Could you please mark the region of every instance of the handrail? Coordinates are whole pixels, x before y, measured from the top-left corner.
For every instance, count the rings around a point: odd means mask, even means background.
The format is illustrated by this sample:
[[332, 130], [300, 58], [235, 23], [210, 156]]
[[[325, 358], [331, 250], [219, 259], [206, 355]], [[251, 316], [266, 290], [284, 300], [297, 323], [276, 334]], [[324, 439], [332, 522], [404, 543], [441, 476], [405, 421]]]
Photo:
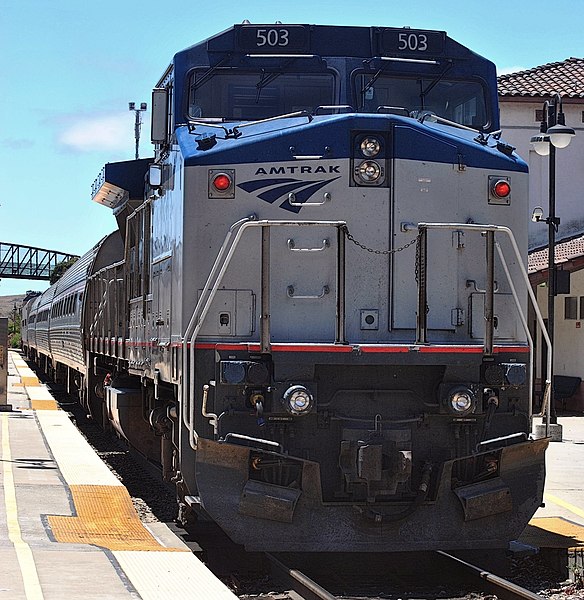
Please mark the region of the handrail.
[[[521, 304], [502, 250], [498, 241], [494, 243], [497, 250], [499, 258], [501, 262], [509, 283], [513, 298], [522, 324], [528, 340], [529, 347], [533, 349], [534, 347], [534, 342], [526, 319], [521, 308]], [[532, 415], [533, 389], [534, 357], [534, 353], [532, 350], [529, 354], [529, 398], [528, 415], [531, 421]]]
[[[120, 284], [123, 286], [126, 278], [118, 276], [118, 271], [125, 266], [125, 259], [119, 261], [106, 266], [87, 277], [87, 294], [91, 293], [91, 300], [97, 304], [93, 317], [93, 321], [89, 322], [89, 330], [88, 334], [89, 338], [93, 337], [97, 337], [100, 332], [98, 326], [101, 319], [103, 325], [104, 308], [107, 312], [106, 319], [109, 329], [109, 337], [111, 337], [113, 320], [112, 319], [111, 303], [109, 299], [111, 295], [111, 286], [116, 283], [115, 288]], [[113, 330], [117, 338], [121, 337], [125, 338], [127, 331], [127, 318], [124, 310], [120, 310], [120, 305], [116, 303], [115, 323], [113, 326]], [[105, 328], [101, 329], [101, 337], [105, 337]]]
[[287, 241], [287, 246], [290, 251], [295, 252], [321, 252], [325, 250], [330, 246], [330, 242], [328, 238], [323, 239], [321, 247], [308, 247], [296, 248], [294, 239], [290, 238]]
[[[296, 195], [293, 191], [287, 194], [288, 203], [292, 206], [300, 207], [313, 206], [321, 206], [332, 199], [330, 192], [324, 192], [322, 201], [316, 201], [312, 202], [308, 201], [302, 202], [296, 202]], [[301, 160], [314, 160], [319, 159], [324, 157], [322, 156], [298, 156], [294, 158]]]
[[[195, 414], [195, 378], [194, 374], [195, 360], [195, 341], [217, 292], [223, 278], [229, 266], [241, 239], [247, 229], [260, 227], [264, 231], [269, 231], [271, 227], [283, 226], [290, 227], [335, 227], [339, 230], [346, 225], [346, 221], [325, 221], [255, 220], [255, 214], [233, 224], [230, 228], [221, 247], [209, 274], [202, 293], [196, 305], [183, 338], [183, 378], [188, 376], [188, 391], [187, 406], [183, 406], [184, 382], [180, 388], [179, 405], [182, 409], [183, 421], [189, 432], [189, 443], [192, 449], [196, 450], [198, 437], [194, 428]], [[268, 336], [268, 338], [260, 340], [261, 347], [269, 346], [269, 327], [261, 327], [262, 336]], [[337, 309], [337, 320], [344, 320], [344, 313]], [[262, 236], [262, 248], [266, 245], [270, 238]], [[344, 299], [340, 303], [337, 295], [337, 303], [344, 309]], [[337, 332], [345, 330], [337, 323]], [[262, 296], [269, 294], [269, 290], [262, 290]], [[344, 282], [338, 287], [344, 290]], [[345, 271], [337, 266], [337, 271]], [[262, 314], [265, 307], [262, 303]], [[342, 277], [338, 274], [339, 282]]]
[[[496, 225], [488, 225], [461, 223], [428, 223], [422, 222], [417, 224], [420, 234], [429, 229], [453, 230], [458, 229], [470, 231], [501, 233], [506, 234], [509, 239], [530, 300], [547, 347], [546, 388], [542, 405], [542, 411], [546, 416], [546, 436], [548, 436], [550, 423], [549, 390], [552, 384], [552, 344], [534, 293], [529, 282], [529, 277], [513, 233], [509, 227]], [[421, 276], [418, 282], [419, 295], [418, 310], [423, 306], [425, 311], [425, 294], [420, 293], [420, 287], [425, 285], [425, 281], [421, 282], [425, 277], [425, 265], [418, 264]], [[505, 268], [505, 272], [512, 291], [513, 285], [509, 272]], [[527, 323], [522, 311], [518, 309], [519, 313]], [[425, 261], [425, 257], [421, 257], [419, 262]], [[417, 337], [421, 337], [418, 331]], [[533, 352], [533, 345], [530, 350]]]
[[[262, 264], [266, 261], [269, 250], [269, 230], [275, 226], [298, 227], [306, 226], [337, 227], [339, 238], [339, 247], [337, 257], [337, 342], [344, 341], [344, 247], [340, 242], [343, 237], [341, 228], [347, 224], [343, 221], [314, 221], [258, 220], [252, 215], [233, 224], [227, 234], [210, 271], [202, 293], [194, 309], [183, 338], [183, 385], [179, 386], [179, 402], [182, 409], [182, 418], [188, 433], [190, 446], [196, 451], [198, 438], [195, 428], [195, 342], [220, 285], [241, 240], [247, 229], [260, 227], [262, 231]], [[533, 341], [523, 309], [500, 245], [494, 238], [495, 233], [505, 234], [509, 239], [522, 276], [548, 349], [546, 390], [542, 409], [546, 415], [546, 434], [549, 427], [549, 388], [551, 384], [552, 354], [551, 342], [534, 294], [529, 283], [529, 278], [512, 231], [505, 226], [452, 223], [418, 223], [421, 241], [425, 240], [425, 232], [430, 229], [465, 230], [486, 234], [490, 256], [487, 266], [492, 279], [494, 275], [494, 248], [498, 252], [531, 350], [529, 367], [530, 381], [533, 375]], [[426, 307], [425, 252], [418, 252], [418, 305], [417, 344], [426, 343], [427, 326], [421, 334], [420, 327], [426, 321], [425, 316], [420, 320], [420, 306]], [[270, 347], [270, 329], [269, 320], [264, 321], [264, 313], [269, 314], [269, 285], [262, 279], [262, 300], [260, 338], [260, 346], [267, 352]], [[529, 417], [533, 417], [531, 408], [533, 391], [530, 385], [529, 396]], [[494, 343], [485, 339], [485, 352]], [[494, 293], [494, 282], [489, 290]]]
[[[109, 280], [101, 278], [96, 281], [102, 284], [103, 291], [102, 295], [95, 313], [94, 319], [90, 326], [89, 335], [93, 337], [96, 333], [96, 330], [98, 326], [98, 322], [103, 316], [105, 308], [107, 311], [107, 324], [111, 326], [111, 302], [108, 301], [111, 291], [110, 289], [113, 283], [119, 283], [124, 281], [124, 279], [115, 277]], [[101, 333], [105, 336], [105, 328]], [[106, 287], [103, 287], [104, 283]]]
[[304, 295], [300, 294], [297, 294], [293, 285], [289, 285], [287, 288], [287, 293], [288, 297], [296, 299], [321, 299], [325, 297], [330, 291], [329, 285], [324, 285], [320, 293], [314, 294], [308, 294]]
[[87, 277], [88, 280], [93, 279], [100, 277], [103, 273], [107, 271], [116, 269], [120, 267], [124, 267], [127, 262], [123, 259], [119, 261], [108, 265], [95, 272]]
[[[198, 307], [205, 296], [210, 283], [214, 276], [226, 251], [234, 232], [244, 224], [257, 218], [255, 214], [253, 214], [237, 221], [231, 225], [225, 237], [212, 267], [210, 271], [201, 296], [194, 310], [183, 337], [182, 350], [182, 375], [183, 379], [182, 383], [179, 387], [179, 392], [178, 403], [181, 408], [183, 424], [190, 429], [190, 423], [191, 419], [187, 420], [186, 415], [191, 413], [189, 404], [194, 404], [194, 400], [191, 394], [188, 395], [186, 403], [183, 403], [184, 390], [186, 386], [184, 379], [189, 378], [188, 361], [188, 339], [196, 325], [196, 316]], [[196, 447], [190, 442], [192, 448], [196, 450]], [[185, 408], [189, 408], [188, 412]]]

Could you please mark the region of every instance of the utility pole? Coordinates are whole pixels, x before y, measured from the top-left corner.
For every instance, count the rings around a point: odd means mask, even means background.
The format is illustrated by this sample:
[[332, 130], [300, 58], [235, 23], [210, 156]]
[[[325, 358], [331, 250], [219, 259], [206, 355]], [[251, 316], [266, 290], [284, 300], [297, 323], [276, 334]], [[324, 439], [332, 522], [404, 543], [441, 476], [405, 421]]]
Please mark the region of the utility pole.
[[141, 103], [140, 108], [136, 108], [136, 102], [129, 102], [129, 110], [135, 112], [135, 159], [138, 160], [139, 156], [139, 146], [140, 134], [142, 122], [142, 117], [141, 113], [147, 110], [147, 103]]

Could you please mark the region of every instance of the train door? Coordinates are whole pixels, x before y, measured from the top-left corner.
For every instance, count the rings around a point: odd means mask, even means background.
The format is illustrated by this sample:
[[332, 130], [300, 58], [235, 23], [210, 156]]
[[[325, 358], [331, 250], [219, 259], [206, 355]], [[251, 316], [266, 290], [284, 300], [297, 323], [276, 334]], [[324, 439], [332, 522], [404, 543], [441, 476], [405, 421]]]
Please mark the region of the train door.
[[[458, 213], [459, 201], [458, 185], [452, 183], [452, 171], [457, 163], [456, 148], [446, 143], [440, 143], [442, 155], [451, 155], [452, 163], [409, 160], [394, 160], [394, 214], [393, 218], [394, 248], [404, 246], [416, 236], [418, 222], [443, 222], [447, 214], [449, 222]], [[427, 247], [428, 315], [428, 328], [433, 330], [452, 331], [463, 324], [463, 308], [458, 293], [459, 263], [465, 244], [463, 232], [433, 230], [428, 233]], [[392, 329], [414, 329], [416, 322], [417, 290], [415, 244], [406, 251], [393, 254], [392, 287]]]
[[270, 304], [272, 342], [333, 342], [335, 338], [335, 325], [337, 289], [336, 274], [337, 248], [336, 229], [328, 227], [303, 227], [281, 228], [271, 230], [270, 257]]

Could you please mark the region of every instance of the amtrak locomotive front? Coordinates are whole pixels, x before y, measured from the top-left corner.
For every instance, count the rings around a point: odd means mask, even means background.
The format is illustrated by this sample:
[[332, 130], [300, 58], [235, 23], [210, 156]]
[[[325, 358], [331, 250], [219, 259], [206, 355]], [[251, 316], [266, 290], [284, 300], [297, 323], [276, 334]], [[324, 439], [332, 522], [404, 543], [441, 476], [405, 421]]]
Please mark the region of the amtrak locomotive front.
[[[64, 338], [62, 311], [50, 307], [69, 294], [65, 278], [29, 306], [27, 348], [54, 374], [79, 387], [81, 400], [93, 417], [110, 426], [159, 466], [166, 480], [176, 482], [182, 518], [201, 513], [217, 522], [234, 541], [256, 551], [393, 551], [504, 546], [519, 535], [543, 499], [545, 440], [530, 440], [532, 355], [525, 317], [524, 265], [527, 252], [527, 165], [500, 138], [495, 66], [438, 31], [388, 28], [239, 24], [179, 53], [154, 89], [152, 119], [153, 159], [107, 164], [94, 186], [94, 200], [114, 209], [120, 230], [96, 246], [69, 278], [76, 305], [67, 322], [77, 334]], [[76, 345], [66, 361], [56, 335]]]

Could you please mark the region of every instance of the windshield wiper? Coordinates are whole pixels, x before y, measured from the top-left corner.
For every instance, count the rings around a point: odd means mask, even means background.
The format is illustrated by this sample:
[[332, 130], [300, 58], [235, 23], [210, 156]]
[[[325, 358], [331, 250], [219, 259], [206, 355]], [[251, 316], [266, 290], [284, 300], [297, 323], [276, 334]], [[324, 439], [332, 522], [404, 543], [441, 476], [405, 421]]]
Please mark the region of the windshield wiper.
[[263, 69], [262, 70], [260, 80], [256, 85], [257, 92], [256, 93], [256, 98], [255, 103], [258, 104], [260, 98], [261, 90], [272, 82], [281, 75], [283, 74], [283, 71], [268, 73]]
[[443, 124], [461, 129], [475, 133], [480, 134], [479, 130], [445, 118], [431, 111], [423, 111], [417, 118], [418, 121], [423, 124], [425, 121], [434, 122], [434, 123], [438, 122]]
[[380, 69], [369, 79], [369, 80], [363, 87], [360, 92], [361, 95], [365, 94], [373, 85], [377, 80], [384, 70]]
[[231, 52], [225, 56], [217, 63], [209, 68], [208, 70], [204, 72], [199, 80], [194, 82], [193, 91], [196, 90], [209, 80], [216, 70], [225, 64], [232, 57]]
[[[420, 98], [422, 110], [424, 110], [425, 106], [425, 98], [429, 93], [443, 78], [449, 70], [453, 65], [453, 61], [449, 60], [444, 70], [434, 79], [430, 82], [426, 88], [420, 91]], [[422, 80], [419, 81], [422, 83]]]
[[[238, 125], [230, 128], [207, 121], [188, 121], [187, 126], [190, 134], [195, 134], [197, 126], [221, 129], [225, 135], [224, 139], [238, 139], [242, 134], [241, 129], [252, 126], [282, 119], [291, 118], [306, 117], [310, 123], [313, 119], [313, 117], [309, 111], [303, 110], [302, 110], [291, 113], [278, 115], [255, 121], [252, 121]], [[227, 122], [224, 118], [221, 122]]]

